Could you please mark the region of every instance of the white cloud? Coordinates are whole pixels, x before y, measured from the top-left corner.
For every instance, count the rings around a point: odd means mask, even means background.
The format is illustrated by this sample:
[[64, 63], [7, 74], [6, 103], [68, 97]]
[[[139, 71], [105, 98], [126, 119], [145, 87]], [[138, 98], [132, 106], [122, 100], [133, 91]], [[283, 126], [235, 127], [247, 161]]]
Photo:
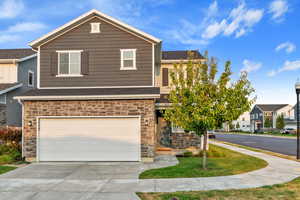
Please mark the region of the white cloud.
[[282, 21], [285, 14], [287, 12], [289, 8], [289, 6], [286, 0], [275, 0], [271, 2], [269, 6], [269, 13], [273, 14], [272, 15], [272, 19], [278, 22]]
[[212, 3], [211, 3], [209, 7], [208, 8], [207, 15], [208, 19], [209, 17], [213, 17], [216, 16], [219, 10], [218, 8], [218, 4], [216, 0]]
[[223, 19], [219, 22], [215, 21], [210, 22], [205, 29], [202, 34], [202, 38], [207, 39], [211, 39], [219, 35], [223, 34], [224, 36], [228, 36], [235, 35], [236, 38], [240, 37], [244, 35], [248, 32], [252, 30], [252, 27], [258, 23], [262, 18], [264, 13], [264, 9], [249, 9], [247, 8], [245, 2], [241, 2], [237, 7], [232, 9], [228, 17]]
[[0, 43], [13, 42], [19, 39], [20, 39], [20, 37], [16, 35], [7, 34], [3, 34], [1, 35], [0, 33]]
[[221, 23], [215, 22], [209, 25], [206, 29], [202, 34], [202, 38], [206, 39], [210, 39], [215, 37], [221, 33], [222, 32], [223, 32], [227, 25], [226, 19], [225, 21], [224, 19]]
[[273, 70], [267, 73], [267, 75], [271, 77], [276, 75], [277, 74], [276, 70]]
[[248, 73], [251, 72], [256, 71], [261, 68], [262, 64], [263, 63], [257, 62], [256, 62], [245, 59], [243, 62], [243, 66], [244, 66], [241, 70], [242, 73], [244, 71]]
[[3, 1], [0, 5], [0, 18], [13, 18], [19, 15], [24, 9], [24, 5], [22, 0], [3, 0]]
[[300, 69], [300, 60], [297, 60], [293, 61], [285, 61], [284, 65], [280, 68], [277, 70], [273, 70], [271, 71], [266, 75], [270, 76], [274, 76], [282, 72], [287, 71], [295, 71], [299, 69]]
[[181, 20], [180, 23], [181, 28], [180, 29], [176, 29], [170, 30], [166, 32], [167, 37], [165, 38], [172, 38], [172, 42], [177, 41], [182, 44], [191, 45], [206, 45], [207, 43], [207, 41], [200, 38], [201, 39], [196, 39], [199, 34], [200, 34], [200, 30], [198, 26], [193, 24], [188, 21], [184, 20]]
[[277, 46], [275, 50], [277, 51], [277, 52], [281, 50], [285, 50], [287, 54], [288, 53], [291, 53], [295, 51], [296, 49], [296, 45], [290, 42], [284, 42], [286, 43], [282, 43]]
[[21, 23], [18, 23], [14, 25], [9, 27], [7, 30], [7, 32], [15, 32], [13, 33], [20, 32], [37, 31], [44, 29], [47, 27], [45, 24], [38, 22], [25, 22]]

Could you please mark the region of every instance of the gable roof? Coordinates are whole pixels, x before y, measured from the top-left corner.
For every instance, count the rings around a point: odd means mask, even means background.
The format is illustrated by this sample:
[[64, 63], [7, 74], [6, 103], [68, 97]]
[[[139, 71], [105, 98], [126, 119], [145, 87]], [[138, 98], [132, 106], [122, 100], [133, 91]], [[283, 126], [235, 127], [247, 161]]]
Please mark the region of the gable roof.
[[77, 26], [80, 24], [93, 17], [99, 17], [104, 21], [106, 22], [114, 25], [121, 29], [125, 30], [152, 43], [159, 43], [162, 41], [161, 40], [153, 36], [135, 28], [118, 20], [107, 15], [97, 10], [94, 9], [90, 11], [63, 25], [43, 36], [29, 43], [30, 46], [35, 47], [39, 46], [44, 43], [51, 39], [51, 37], [60, 35], [65, 33], [72, 29], [72, 26]]
[[162, 54], [162, 60], [188, 60], [189, 58], [190, 52], [193, 56], [192, 59], [204, 59], [204, 58], [200, 53], [198, 50], [179, 50], [177, 51], [163, 51]]
[[36, 53], [36, 51], [35, 53], [32, 49], [26, 48], [22, 49], [0, 49], [0, 59], [20, 59], [25, 57], [30, 56]]
[[275, 111], [280, 109], [284, 107], [290, 105], [288, 104], [256, 104], [257, 108], [258, 107], [263, 111]]

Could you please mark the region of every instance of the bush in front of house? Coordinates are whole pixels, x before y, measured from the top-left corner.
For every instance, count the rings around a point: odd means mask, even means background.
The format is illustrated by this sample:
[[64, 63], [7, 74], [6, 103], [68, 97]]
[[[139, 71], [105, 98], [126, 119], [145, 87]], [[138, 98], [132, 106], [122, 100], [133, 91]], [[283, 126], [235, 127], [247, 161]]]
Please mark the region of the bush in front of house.
[[22, 159], [22, 155], [21, 151], [22, 151], [21, 145], [22, 137], [22, 133], [21, 129], [17, 128], [7, 127], [9, 128], [1, 128], [0, 131], [0, 143], [1, 141], [0, 148], [0, 164], [8, 164], [23, 160]]

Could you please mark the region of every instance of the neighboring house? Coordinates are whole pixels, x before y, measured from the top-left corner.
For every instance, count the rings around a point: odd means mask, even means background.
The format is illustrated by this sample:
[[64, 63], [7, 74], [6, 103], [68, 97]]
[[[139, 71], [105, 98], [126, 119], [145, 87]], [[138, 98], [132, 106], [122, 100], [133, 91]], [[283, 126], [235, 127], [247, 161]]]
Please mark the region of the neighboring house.
[[173, 69], [175, 64], [182, 64], [182, 67], [186, 67], [187, 62], [191, 59], [194, 61], [205, 61], [204, 57], [200, 54], [198, 50], [186, 50], [182, 51], [163, 51], [162, 54], [161, 67], [159, 76], [156, 77], [157, 83], [160, 88], [161, 98], [157, 100], [156, 104], [157, 114], [157, 130], [158, 138], [158, 143], [164, 146], [167, 146], [175, 148], [186, 148], [191, 146], [195, 146], [200, 147], [201, 141], [199, 137], [195, 134], [185, 133], [183, 129], [179, 127], [173, 126], [167, 123], [163, 117], [163, 113], [165, 109], [169, 109], [170, 103], [168, 99], [169, 93], [171, 89], [171, 80], [170, 73]]
[[[250, 113], [248, 112], [243, 113], [237, 120], [236, 120], [232, 122], [232, 123], [236, 130], [240, 130], [243, 131], [248, 132], [252, 129], [249, 128], [251, 127], [250, 122]], [[237, 124], [239, 124], [239, 128], [237, 128]]]
[[0, 49], [0, 126], [9, 126], [22, 127], [22, 106], [13, 97], [32, 89], [36, 87], [36, 82], [35, 84], [36, 76], [36, 53], [30, 49]]
[[106, 15], [96, 10], [92, 10], [28, 44], [37, 52], [37, 88], [16, 97], [23, 105], [24, 114], [23, 121], [23, 155], [27, 160], [50, 161], [153, 161], [157, 144], [155, 107], [155, 100], [160, 97], [160, 89], [156, 85], [155, 75], [159, 73], [161, 53], [161, 40]]
[[[253, 108], [250, 113], [251, 130], [252, 132], [259, 131], [260, 131], [265, 128], [276, 128], [276, 120], [278, 116], [283, 115], [285, 120], [291, 119], [294, 117], [294, 113], [293, 108], [291, 105], [287, 104], [256, 104]], [[270, 122], [271, 126], [269, 127], [265, 127], [265, 121], [268, 119]]]

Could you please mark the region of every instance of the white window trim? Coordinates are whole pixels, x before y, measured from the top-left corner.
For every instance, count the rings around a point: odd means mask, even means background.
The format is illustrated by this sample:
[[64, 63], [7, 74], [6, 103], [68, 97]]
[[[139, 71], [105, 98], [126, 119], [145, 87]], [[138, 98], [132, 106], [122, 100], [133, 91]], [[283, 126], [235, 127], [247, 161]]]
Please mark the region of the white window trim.
[[[121, 66], [120, 70], [137, 70], [136, 65], [136, 49], [120, 49], [121, 59]], [[123, 57], [123, 53], [127, 51], [133, 51], [133, 67], [124, 67]]]
[[171, 131], [172, 129], [172, 133], [184, 133], [184, 129], [180, 127], [175, 126], [172, 122]]
[[2, 94], [4, 95], [4, 101], [0, 101], [0, 104], [5, 105], [6, 105], [7, 99], [6, 100], [7, 96], [6, 94]]
[[84, 76], [80, 73], [81, 74], [60, 74], [60, 56], [59, 54], [62, 53], [69, 53], [69, 73], [70, 71], [70, 53], [80, 53], [79, 61], [80, 67], [80, 72], [81, 70], [81, 53], [84, 51], [82, 50], [58, 50], [60, 51], [55, 51], [58, 53], [58, 75], [55, 76], [58, 77], [80, 77]]
[[[33, 81], [35, 81], [34, 78], [34, 72], [30, 70], [28, 72], [28, 86], [30, 87], [34, 87], [35, 82]], [[32, 75], [32, 84], [29, 83], [29, 77], [31, 73]]]
[[[91, 29], [90, 33], [94, 34], [95, 33], [101, 33], [101, 23], [99, 22], [92, 22], [91, 24], [90, 22], [91, 28]], [[94, 29], [93, 31], [93, 25], [95, 25], [96, 23], [99, 27], [99, 30], [95, 31]]]

